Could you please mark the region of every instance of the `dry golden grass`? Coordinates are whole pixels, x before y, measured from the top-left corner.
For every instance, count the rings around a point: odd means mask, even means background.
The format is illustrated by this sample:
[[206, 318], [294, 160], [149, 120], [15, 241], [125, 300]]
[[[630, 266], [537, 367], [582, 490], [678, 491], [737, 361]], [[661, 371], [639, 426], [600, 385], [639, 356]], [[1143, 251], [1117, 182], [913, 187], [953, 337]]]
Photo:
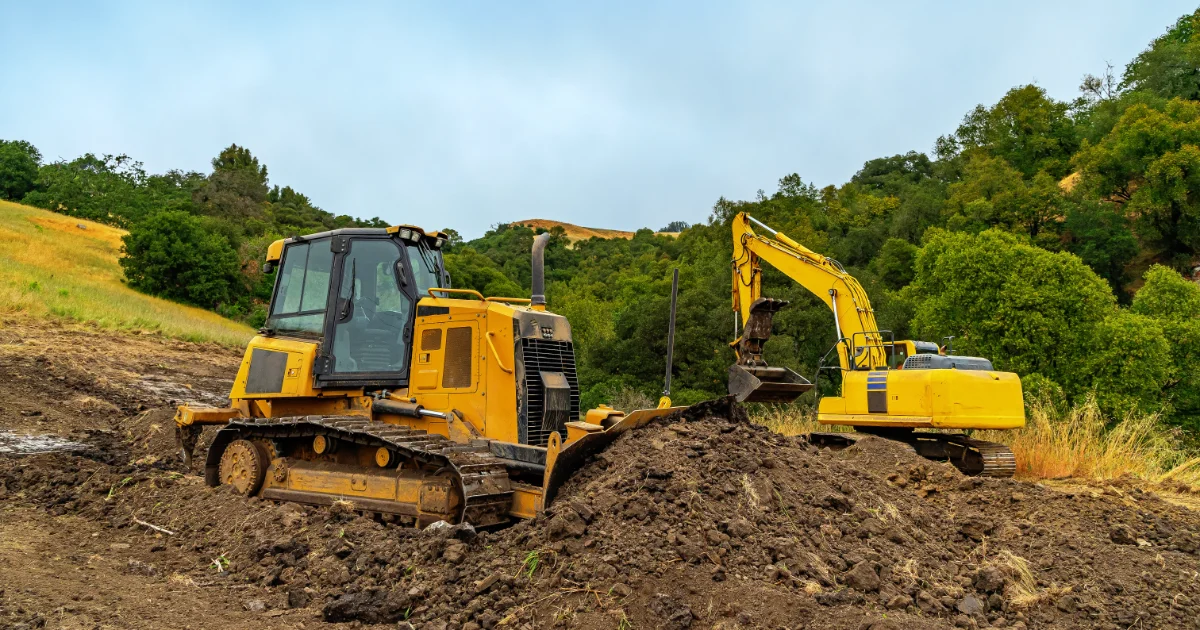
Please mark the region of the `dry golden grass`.
[[[1111, 423], [1092, 400], [1085, 400], [1064, 413], [1050, 405], [1034, 404], [1027, 409], [1027, 424], [1024, 428], [1008, 431], [977, 431], [971, 435], [976, 438], [1004, 443], [1013, 449], [1017, 462], [1017, 477], [1027, 479], [1055, 479], [1064, 478], [1107, 480], [1128, 476], [1153, 484], [1180, 484], [1200, 490], [1200, 456], [1183, 450], [1173, 432], [1164, 426], [1155, 414], [1131, 414], [1119, 422]], [[753, 417], [754, 421], [784, 435], [796, 435], [817, 431], [848, 431], [847, 427], [820, 426], [812, 409], [774, 407], [760, 409]]]
[[191, 341], [211, 341], [234, 346], [244, 345], [254, 333], [250, 328], [204, 310], [145, 295], [125, 286], [118, 260], [124, 230], [0, 200], [0, 315], [24, 314], [34, 317], [54, 317], [93, 323], [110, 329], [149, 331]]

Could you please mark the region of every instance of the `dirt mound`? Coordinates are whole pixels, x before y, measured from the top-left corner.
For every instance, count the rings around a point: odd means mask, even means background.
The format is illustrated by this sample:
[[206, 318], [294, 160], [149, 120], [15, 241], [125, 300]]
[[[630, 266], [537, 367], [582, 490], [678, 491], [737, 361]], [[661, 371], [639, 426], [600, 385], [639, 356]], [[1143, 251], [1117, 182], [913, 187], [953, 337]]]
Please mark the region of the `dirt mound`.
[[130, 567], [158, 577], [230, 589], [231, 597], [268, 615], [305, 611], [322, 622], [410, 623], [419, 628], [681, 628], [1098, 627], [1126, 627], [1138, 622], [1166, 628], [1194, 628], [1200, 615], [1200, 517], [1133, 489], [1070, 494], [1020, 482], [964, 478], [951, 467], [918, 458], [902, 445], [870, 437], [839, 453], [817, 449], [800, 439], [780, 436], [748, 422], [740, 408], [719, 401], [698, 406], [624, 436], [590, 462], [564, 486], [547, 516], [495, 532], [475, 532], [467, 527], [435, 527], [420, 532], [363, 518], [348, 504], [326, 509], [273, 504], [205, 487], [199, 477], [143, 460], [136, 432], [124, 464], [63, 453], [19, 460], [0, 458], [0, 494], [63, 514], [82, 515], [135, 542]]

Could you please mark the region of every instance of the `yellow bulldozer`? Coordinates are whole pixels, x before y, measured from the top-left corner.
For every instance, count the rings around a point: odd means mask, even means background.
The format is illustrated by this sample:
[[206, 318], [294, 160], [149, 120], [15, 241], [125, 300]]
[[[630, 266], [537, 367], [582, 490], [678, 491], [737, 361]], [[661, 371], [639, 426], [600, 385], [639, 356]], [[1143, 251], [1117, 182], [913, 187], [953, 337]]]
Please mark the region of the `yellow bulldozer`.
[[[857, 431], [902, 441], [927, 458], [949, 461], [967, 475], [1010, 477], [1015, 471], [1014, 453], [1003, 444], [974, 439], [958, 431], [978, 429], [1006, 430], [1023, 427], [1025, 420], [1020, 378], [1016, 374], [995, 370], [990, 359], [953, 355], [951, 337], [942, 345], [926, 341], [894, 340], [889, 331], [879, 329], [869, 300], [860, 283], [833, 259], [814, 252], [743, 212], [733, 219], [732, 303], [735, 314], [735, 364], [730, 367], [728, 392], [740, 402], [790, 402], [815, 385], [788, 368], [768, 366], [762, 349], [770, 337], [773, 315], [789, 303], [762, 295], [762, 261], [766, 261], [822, 300], [833, 311], [836, 339], [828, 354], [837, 351], [837, 366], [819, 366], [818, 373], [829, 368], [840, 374], [840, 395], [820, 398], [817, 420], [822, 424], [852, 426]], [[850, 438], [846, 434], [816, 433], [809, 436], [813, 442], [834, 447], [845, 445]], [[739, 319], [743, 323], [740, 335], [736, 330]], [[755, 233], [755, 225], [766, 234]], [[939, 431], [914, 431], [919, 428]]]
[[249, 343], [232, 388], [230, 408], [179, 407], [176, 417], [177, 435], [189, 465], [203, 426], [221, 426], [207, 451], [204, 474], [208, 485], [229, 484], [245, 495], [320, 505], [349, 499], [357, 510], [419, 528], [439, 520], [485, 527], [534, 516], [551, 503], [558, 488], [585, 459], [624, 432], [675, 411], [666, 395], [657, 409], [624, 413], [602, 406], [582, 414], [570, 322], [545, 309], [543, 254], [549, 235], [534, 238], [532, 298], [486, 297], [473, 290], [450, 288], [441, 253], [447, 235], [404, 224], [384, 229], [343, 229], [277, 241], [268, 248], [266, 267], [278, 270], [266, 324]]

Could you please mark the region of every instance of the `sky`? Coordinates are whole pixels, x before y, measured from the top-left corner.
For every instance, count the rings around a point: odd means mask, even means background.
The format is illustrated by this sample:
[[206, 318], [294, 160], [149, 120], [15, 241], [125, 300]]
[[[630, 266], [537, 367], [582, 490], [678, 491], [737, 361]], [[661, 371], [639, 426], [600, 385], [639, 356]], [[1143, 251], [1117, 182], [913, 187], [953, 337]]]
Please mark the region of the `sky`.
[[1117, 71], [1194, 5], [1178, 2], [910, 2], [641, 2], [242, 3], [0, 2], [0, 139], [24, 139], [38, 146], [47, 162], [92, 153], [130, 154], [153, 173], [176, 169], [210, 172], [210, 160], [232, 142], [248, 147], [268, 167], [271, 184], [292, 186], [328, 211], [480, 236], [494, 224], [538, 217], [612, 229], [660, 228], [672, 221], [704, 222], [717, 198], [752, 199], [760, 189], [771, 194], [782, 176], [793, 173], [818, 186], [845, 183], [867, 160], [913, 150], [930, 152], [937, 136], [951, 132], [975, 104], [993, 105], [1010, 88], [1034, 82], [1058, 100], [1075, 98], [1084, 73], [1101, 74], [1109, 61]]

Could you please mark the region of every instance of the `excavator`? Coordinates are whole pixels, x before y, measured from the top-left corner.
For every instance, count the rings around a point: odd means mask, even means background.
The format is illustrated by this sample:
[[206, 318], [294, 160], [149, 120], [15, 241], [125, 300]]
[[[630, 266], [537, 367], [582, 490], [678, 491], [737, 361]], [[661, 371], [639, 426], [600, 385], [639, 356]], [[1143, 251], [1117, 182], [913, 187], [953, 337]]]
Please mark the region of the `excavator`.
[[[1020, 378], [1015, 374], [996, 370], [987, 358], [953, 355], [952, 337], [943, 345], [925, 341], [895, 340], [889, 331], [879, 329], [868, 297], [859, 282], [834, 259], [816, 253], [743, 212], [733, 219], [732, 303], [735, 314], [735, 362], [729, 369], [728, 392], [740, 402], [790, 402], [816, 385], [786, 367], [768, 366], [762, 351], [772, 332], [772, 317], [789, 302], [762, 296], [762, 261], [775, 267], [824, 302], [833, 311], [836, 339], [828, 354], [837, 353], [837, 366], [818, 366], [817, 379], [825, 369], [840, 373], [840, 395], [822, 397], [818, 404], [818, 423], [853, 427], [855, 431], [904, 442], [924, 457], [951, 462], [965, 474], [1007, 478], [1015, 472], [1014, 453], [1005, 445], [972, 438], [958, 431], [991, 429], [1002, 430], [1023, 427], [1025, 420]], [[852, 433], [812, 433], [809, 441], [834, 448], [844, 447], [853, 441]]]
[[451, 288], [441, 252], [447, 234], [404, 225], [385, 228], [348, 228], [276, 241], [268, 247], [265, 270], [278, 269], [266, 324], [248, 344], [225, 408], [179, 406], [175, 418], [177, 437], [189, 468], [204, 426], [219, 427], [208, 449], [203, 472], [208, 486], [229, 485], [241, 494], [316, 505], [347, 501], [357, 510], [397, 524], [424, 527], [439, 521], [494, 527], [535, 516], [549, 506], [560, 486], [585, 459], [627, 431], [684, 408], [671, 406], [668, 386], [657, 408], [623, 413], [603, 405], [582, 414], [570, 323], [546, 308], [543, 253], [550, 235], [538, 235], [532, 247], [532, 297], [486, 297], [475, 290]]

